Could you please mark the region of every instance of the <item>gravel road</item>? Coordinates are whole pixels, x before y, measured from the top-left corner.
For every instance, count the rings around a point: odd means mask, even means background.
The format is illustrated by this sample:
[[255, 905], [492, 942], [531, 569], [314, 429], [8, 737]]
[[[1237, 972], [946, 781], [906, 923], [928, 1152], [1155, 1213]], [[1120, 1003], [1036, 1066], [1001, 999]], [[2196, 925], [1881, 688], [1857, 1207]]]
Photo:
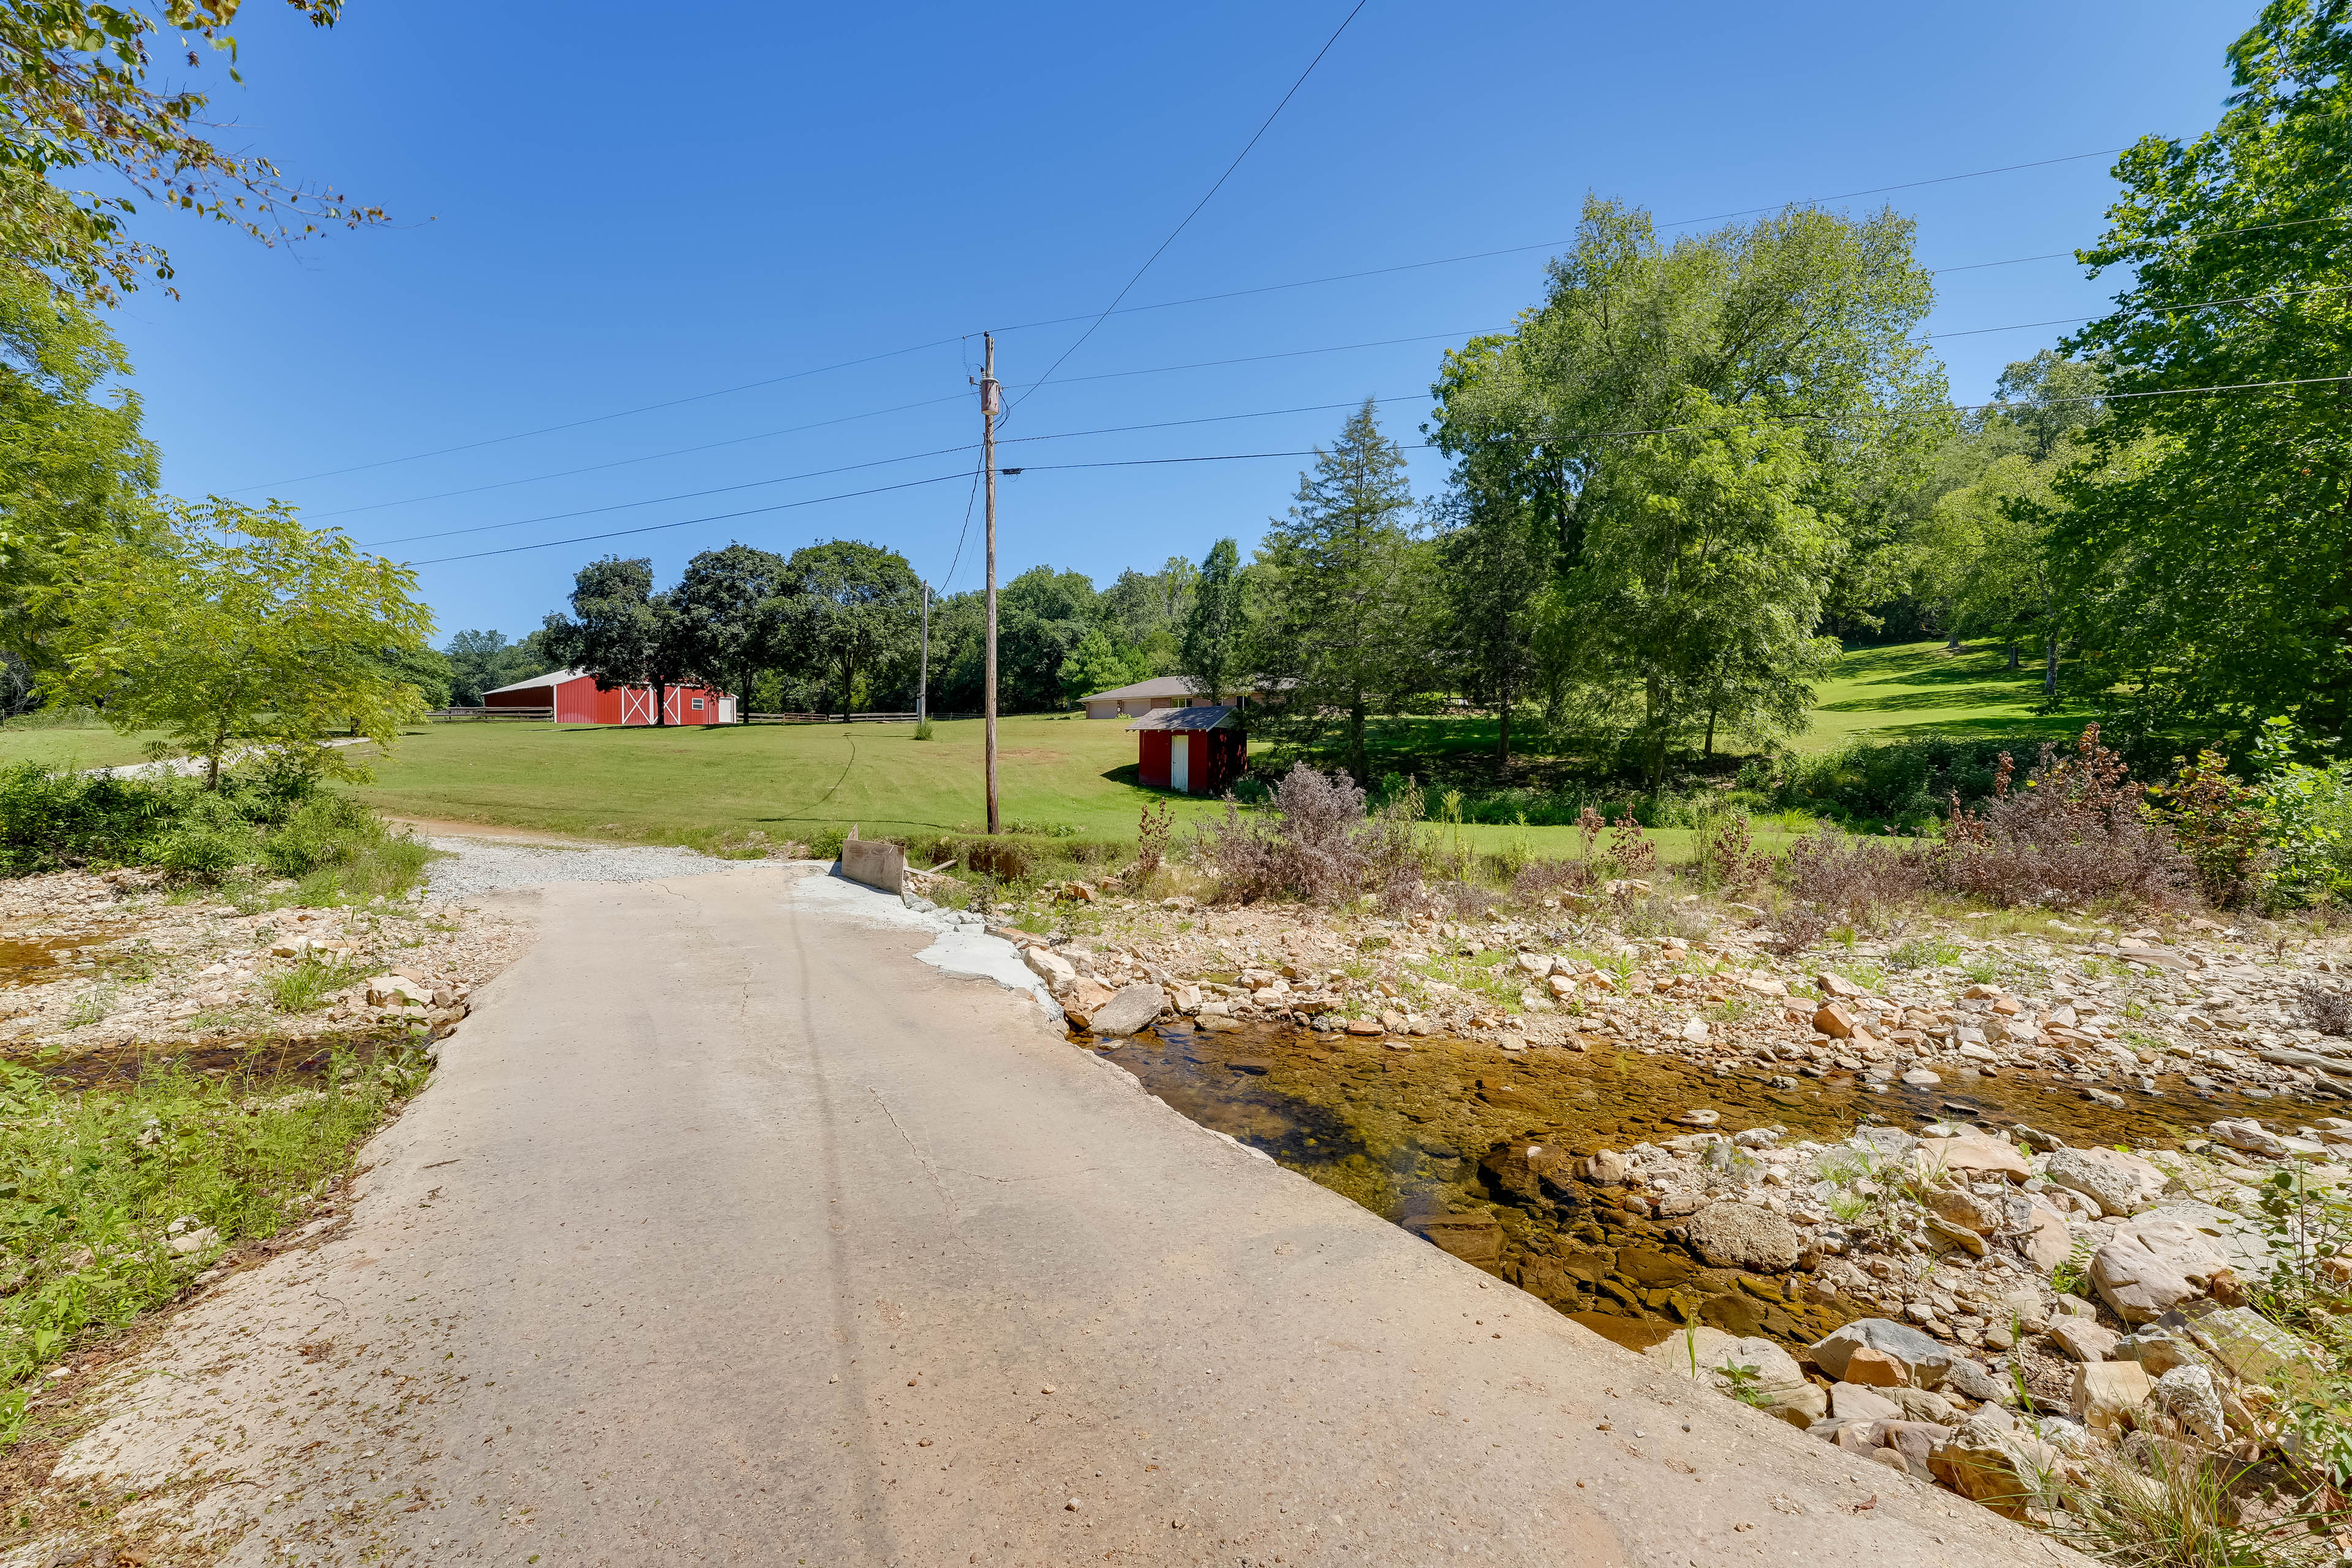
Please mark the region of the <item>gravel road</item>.
[[460, 899], [504, 889], [575, 882], [632, 882], [699, 874], [725, 869], [734, 863], [676, 847], [568, 847], [435, 836], [425, 841], [450, 858], [432, 861], [427, 870], [427, 897], [437, 900]]

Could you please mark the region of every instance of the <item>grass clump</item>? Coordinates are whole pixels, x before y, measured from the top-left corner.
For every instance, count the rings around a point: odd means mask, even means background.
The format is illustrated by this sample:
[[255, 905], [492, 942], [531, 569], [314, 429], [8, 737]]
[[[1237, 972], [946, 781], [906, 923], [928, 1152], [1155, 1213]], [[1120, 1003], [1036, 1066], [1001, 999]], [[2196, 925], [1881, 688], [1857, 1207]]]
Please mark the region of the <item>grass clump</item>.
[[414, 1090], [422, 1076], [422, 1058], [406, 1052], [367, 1069], [339, 1054], [322, 1087], [211, 1081], [166, 1068], [149, 1072], [122, 1089], [67, 1093], [24, 1068], [0, 1061], [0, 1451], [26, 1435], [28, 1398], [49, 1366], [88, 1341], [176, 1296], [193, 1275], [238, 1241], [268, 1237], [304, 1218], [398, 1098]]
[[367, 976], [368, 966], [349, 961], [323, 963], [313, 953], [305, 952], [289, 969], [268, 975], [266, 984], [272, 1005], [280, 1013], [299, 1014], [314, 1011], [327, 997]]

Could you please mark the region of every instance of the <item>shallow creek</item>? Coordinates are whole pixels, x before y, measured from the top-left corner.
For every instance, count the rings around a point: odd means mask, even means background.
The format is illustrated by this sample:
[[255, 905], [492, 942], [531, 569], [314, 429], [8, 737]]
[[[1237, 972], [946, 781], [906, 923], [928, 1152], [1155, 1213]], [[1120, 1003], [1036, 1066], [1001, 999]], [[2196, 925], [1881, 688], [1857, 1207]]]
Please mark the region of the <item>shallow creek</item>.
[[2095, 1104], [2073, 1088], [2018, 1076], [1955, 1075], [1940, 1088], [1873, 1090], [1842, 1073], [1780, 1089], [1755, 1076], [1718, 1077], [1675, 1058], [1623, 1051], [1501, 1053], [1489, 1045], [1426, 1037], [1400, 1051], [1381, 1041], [1264, 1026], [1214, 1034], [1173, 1025], [1110, 1043], [1072, 1036], [1135, 1075], [1148, 1090], [1192, 1121], [1225, 1133], [1537, 1296], [1609, 1338], [1638, 1350], [1694, 1319], [1737, 1332], [1807, 1344], [1858, 1312], [1806, 1287], [1803, 1273], [1777, 1276], [1707, 1267], [1669, 1234], [1675, 1221], [1629, 1211], [1621, 1191], [1572, 1179], [1563, 1160], [1690, 1134], [1670, 1118], [1695, 1109], [1718, 1111], [1717, 1133], [1779, 1125], [1792, 1141], [1836, 1142], [1867, 1122], [1916, 1131], [1929, 1121], [1952, 1119], [1998, 1129], [2024, 1123], [2075, 1145], [2174, 1146], [2219, 1117], [2279, 1113], [2276, 1104], [2201, 1094], [2173, 1079], [2119, 1110]]

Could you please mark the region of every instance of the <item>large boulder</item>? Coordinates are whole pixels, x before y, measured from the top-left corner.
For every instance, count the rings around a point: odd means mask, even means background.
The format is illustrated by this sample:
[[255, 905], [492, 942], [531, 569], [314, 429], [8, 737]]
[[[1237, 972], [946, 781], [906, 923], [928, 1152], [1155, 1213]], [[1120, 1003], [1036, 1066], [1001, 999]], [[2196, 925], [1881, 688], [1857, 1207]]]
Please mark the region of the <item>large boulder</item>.
[[1734, 1201], [1718, 1201], [1692, 1215], [1682, 1226], [1685, 1237], [1710, 1266], [1779, 1272], [1793, 1268], [1803, 1248], [1795, 1227], [1784, 1217], [1760, 1206]]
[[2074, 1368], [2070, 1394], [2070, 1409], [2074, 1418], [2091, 1428], [2114, 1430], [2122, 1427], [2151, 1394], [2155, 1384], [2138, 1363], [2126, 1361], [2078, 1363]]
[[[1772, 1341], [1759, 1337], [1738, 1337], [1710, 1327], [1696, 1324], [1643, 1351], [1645, 1357], [1676, 1375], [1706, 1380], [1720, 1392], [1738, 1396], [1742, 1384], [1758, 1407], [1801, 1428], [1811, 1426], [1829, 1409], [1829, 1394], [1806, 1379], [1793, 1356]], [[1750, 1369], [1752, 1375], [1734, 1373], [1739, 1368]]]
[[2152, 1321], [2200, 1294], [2200, 1289], [2163, 1258], [2135, 1244], [2116, 1242], [2099, 1247], [2091, 1258], [2090, 1278], [2098, 1293], [2126, 1323], [2136, 1325]]
[[2175, 1416], [2189, 1432], [2217, 1447], [2226, 1439], [2224, 1414], [2211, 1373], [2200, 1365], [2186, 1363], [2172, 1367], [2156, 1379], [2152, 1393], [2157, 1403]]
[[1931, 1215], [1979, 1238], [1998, 1233], [2003, 1226], [2006, 1205], [1991, 1198], [1980, 1196], [1963, 1184], [1948, 1181], [1928, 1188], [1925, 1202]]
[[1069, 961], [1049, 948], [1042, 945], [1033, 945], [1024, 949], [1024, 962], [1050, 989], [1057, 990], [1075, 982], [1076, 978], [1076, 970]]
[[2042, 1479], [2056, 1471], [2063, 1458], [2057, 1450], [2021, 1432], [1996, 1406], [1979, 1413], [1928, 1453], [1927, 1463], [1933, 1476], [1959, 1494], [2014, 1519], [2025, 1519], [2027, 1507], [2040, 1504]]
[[1087, 1026], [1091, 1033], [1102, 1037], [1121, 1037], [1133, 1035], [1151, 1023], [1166, 1005], [1165, 994], [1158, 985], [1139, 981], [1125, 986], [1089, 1014]]
[[2067, 1188], [2092, 1199], [2107, 1216], [2125, 1217], [2149, 1205], [2161, 1194], [2169, 1179], [2163, 1170], [2145, 1159], [2115, 1150], [2094, 1148], [2056, 1150], [2048, 1156], [2044, 1174], [2051, 1184]]
[[2027, 1158], [2009, 1141], [1972, 1131], [1947, 1138], [1927, 1137], [1920, 1140], [1916, 1161], [1924, 1173], [1948, 1172], [1971, 1179], [1997, 1176], [2021, 1184], [2030, 1174]]
[[1932, 1388], [1942, 1385], [1954, 1365], [1955, 1352], [1921, 1331], [1886, 1319], [1868, 1318], [1845, 1323], [1809, 1348], [1804, 1356], [1835, 1381], [1848, 1381], [1849, 1364], [1856, 1351], [1868, 1350], [1885, 1357], [1902, 1372], [1910, 1386]]
[[1829, 1390], [1830, 1409], [1833, 1418], [1843, 1421], [1894, 1421], [1903, 1419], [1904, 1412], [1901, 1405], [1873, 1388], [1850, 1383], [1839, 1382]]
[[2038, 1201], [2030, 1203], [2021, 1234], [2015, 1238], [2019, 1253], [2037, 1272], [2047, 1275], [2071, 1256], [2072, 1237], [2063, 1216]]
[[2059, 1319], [2050, 1326], [2050, 1336], [2073, 1361], [2079, 1363], [2102, 1362], [2110, 1359], [2120, 1337], [2094, 1320], [2069, 1316]]
[[2321, 1352], [2305, 1340], [2244, 1306], [2213, 1311], [2195, 1321], [2190, 1331], [2226, 1369], [2240, 1378], [2285, 1392], [2315, 1384], [2322, 1365]]

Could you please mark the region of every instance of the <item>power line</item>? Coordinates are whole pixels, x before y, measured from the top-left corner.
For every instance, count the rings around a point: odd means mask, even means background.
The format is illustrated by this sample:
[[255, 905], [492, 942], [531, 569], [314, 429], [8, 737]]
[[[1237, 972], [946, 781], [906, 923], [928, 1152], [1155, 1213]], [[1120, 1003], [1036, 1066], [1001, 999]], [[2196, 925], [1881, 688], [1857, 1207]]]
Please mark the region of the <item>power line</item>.
[[[2352, 285], [2338, 286], [2315, 286], [2302, 289], [2281, 290], [2183, 304], [2146, 306], [2140, 308], [2153, 313], [2178, 312], [2261, 302], [2324, 292], [2344, 291]], [[2101, 320], [2100, 316], [2086, 316], [1921, 334], [1920, 341], [2069, 324]]]
[[317, 521], [474, 494], [711, 450], [947, 403], [962, 401], [966, 395], [958, 394], [713, 442], [477, 486], [309, 514]]
[[320, 472], [293, 479], [241, 487], [224, 493], [234, 494], [338, 476], [509, 442], [664, 409], [904, 355], [962, 341], [958, 337], [950, 337], [897, 350], [641, 406], [495, 437]]
[[1210, 188], [1073, 343], [1057, 357], [1030, 390], [1043, 384], [1088, 339], [1164, 252], [1184, 230], [1234, 173], [1369, 1], [1359, 0], [1237, 155]]
[[[759, 488], [976, 449], [973, 442], [851, 464], [718, 487], [488, 524], [475, 525], [374, 542], [360, 547], [369, 549], [596, 515], [644, 506], [736, 492], [743, 489]], [[1361, 398], [1335, 403], [1179, 419], [1002, 439], [1000, 445], [1066, 439], [1357, 407]], [[1374, 403], [1403, 401], [1424, 394], [1402, 394], [1373, 398]]]
[[[956, 394], [817, 422], [628, 458], [547, 472], [515, 479], [312, 514], [319, 521], [569, 477], [817, 429], [857, 420], [964, 400], [969, 394]], [[1065, 378], [1064, 384], [1169, 373], [1468, 336], [1468, 332], [1443, 332], [1221, 360]]]
[[[224, 493], [235, 495], [274, 486], [299, 483], [465, 451], [664, 409], [904, 355], [950, 343], [962, 343], [972, 334], [967, 333], [864, 357], [612, 413], [463, 444], [394, 457], [280, 480], [236, 488]], [[1115, 306], [1104, 314], [1153, 310], [1288, 289], [1559, 247], [1572, 243], [1572, 239], [1562, 239], [1288, 282], [1122, 309]], [[1745, 209], [1741, 213], [1672, 221], [1659, 226], [1667, 228], [1684, 227], [1725, 217], [1849, 199], [1858, 196], [1988, 176], [2112, 154], [2119, 148], [1941, 176], [1827, 196], [1786, 201], [1771, 206]], [[2169, 237], [2174, 239], [2209, 237], [2315, 222], [2342, 221], [2346, 214], [2195, 235]], [[1962, 270], [2063, 258], [2070, 253], [2053, 253], [1935, 270]], [[1043, 320], [1000, 330], [1025, 330], [1089, 320], [1086, 315]]]
[[[961, 471], [916, 480], [698, 518], [410, 563], [414, 565], [436, 564], [635, 535], [770, 513], [944, 482], [967, 476]], [[1267, 451], [1006, 467], [998, 471], [1010, 477], [1034, 471], [1223, 462], [1323, 456], [1323, 447], [1298, 450]], [[2102, 394], [2096, 398], [2052, 399], [2055, 402], [2108, 401], [2120, 398], [2189, 395], [2352, 382], [2352, 374], [2183, 388], [2155, 389], [2143, 393]], [[1693, 426], [1676, 426], [1569, 433], [1559, 438], [1604, 438], [1676, 433]], [[1945, 405], [1955, 411], [2015, 405], [1995, 403]], [[1433, 443], [1391, 443], [1399, 450], [1432, 449]]]

